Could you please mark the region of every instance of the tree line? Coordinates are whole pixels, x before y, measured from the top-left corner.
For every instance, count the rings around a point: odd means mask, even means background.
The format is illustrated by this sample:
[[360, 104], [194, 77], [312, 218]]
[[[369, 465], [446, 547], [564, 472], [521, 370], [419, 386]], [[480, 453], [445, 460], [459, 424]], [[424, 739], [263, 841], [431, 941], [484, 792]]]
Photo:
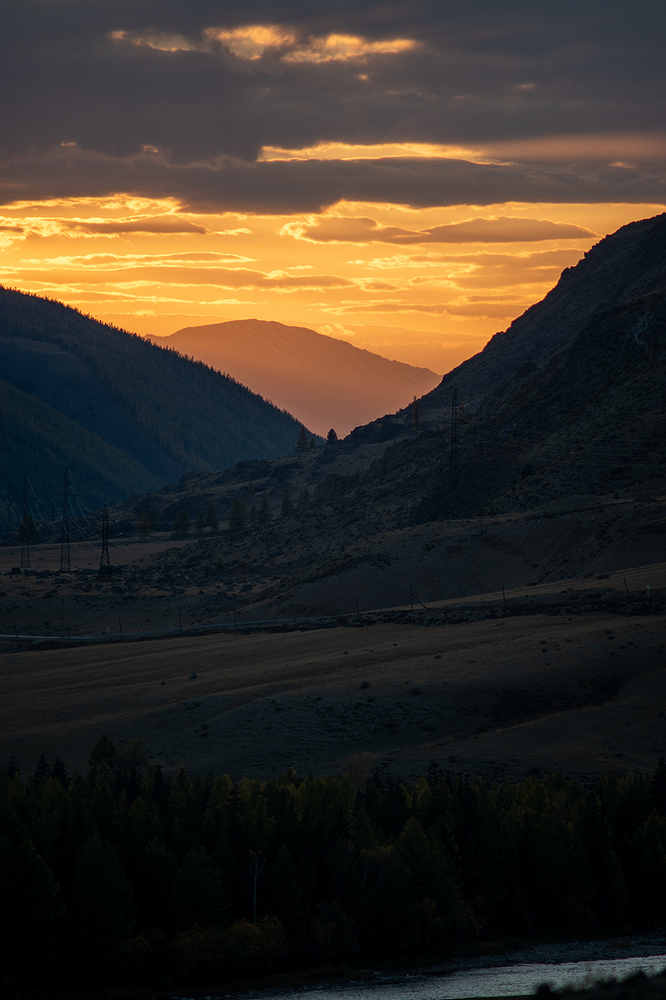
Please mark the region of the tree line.
[[350, 759], [344, 775], [298, 777], [292, 770], [271, 781], [244, 778], [236, 783], [226, 775], [190, 780], [183, 769], [169, 777], [148, 761], [142, 739], [116, 747], [103, 735], [91, 753], [88, 774], [69, 777], [60, 759], [50, 766], [43, 754], [35, 771], [23, 781], [13, 760], [0, 778], [0, 964], [8, 991], [34, 986], [94, 987], [111, 983], [169, 989], [177, 983], [213, 982], [264, 971], [302, 967], [351, 958], [410, 958], [441, 953], [454, 944], [492, 935], [576, 934], [645, 927], [666, 919], [666, 767], [662, 759], [652, 776], [607, 774], [591, 788], [555, 774], [493, 784], [432, 773], [416, 782], [397, 782], [361, 757]]

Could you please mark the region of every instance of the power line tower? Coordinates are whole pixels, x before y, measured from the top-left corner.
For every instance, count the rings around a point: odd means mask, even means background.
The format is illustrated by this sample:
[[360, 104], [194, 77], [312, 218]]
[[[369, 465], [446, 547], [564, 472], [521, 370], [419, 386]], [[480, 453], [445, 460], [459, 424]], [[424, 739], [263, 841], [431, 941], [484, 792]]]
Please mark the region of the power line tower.
[[28, 478], [26, 474], [23, 481], [22, 502], [21, 543], [21, 560], [20, 565], [22, 569], [30, 567], [30, 535], [28, 505]]
[[111, 570], [109, 551], [109, 528], [108, 507], [104, 503], [102, 517], [102, 526], [101, 553], [99, 570], [100, 574], [106, 573], [109, 574]]
[[64, 472], [62, 502], [63, 500], [62, 513], [61, 548], [60, 571], [71, 571], [70, 554], [70, 534], [69, 511], [69, 486], [68, 467]]
[[451, 409], [451, 432], [450, 455], [450, 517], [457, 517], [459, 510], [459, 482], [458, 459], [458, 398], [457, 389], [453, 390]]

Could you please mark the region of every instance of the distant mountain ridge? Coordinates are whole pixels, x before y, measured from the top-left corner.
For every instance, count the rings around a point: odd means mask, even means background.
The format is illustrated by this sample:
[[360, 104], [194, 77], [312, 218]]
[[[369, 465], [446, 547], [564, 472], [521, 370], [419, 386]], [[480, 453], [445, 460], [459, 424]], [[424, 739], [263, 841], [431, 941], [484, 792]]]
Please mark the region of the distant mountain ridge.
[[308, 426], [324, 436], [332, 426], [341, 437], [354, 428], [387, 413], [401, 409], [413, 399], [429, 391], [440, 382], [440, 376], [430, 370], [391, 360], [342, 340], [317, 333], [305, 327], [289, 326], [276, 322], [247, 319], [185, 328], [167, 337], [150, 337], [153, 343], [174, 348], [224, 371], [281, 407], [294, 414]]
[[0, 483], [12, 491], [25, 473], [45, 490], [62, 481], [62, 464], [68, 464], [89, 506], [110, 502], [178, 480], [184, 474], [223, 468], [242, 460], [277, 457], [293, 450], [300, 427], [299, 421], [229, 377], [171, 351], [162, 350], [142, 338], [94, 320], [58, 302], [0, 287], [0, 384], [4, 385], [2, 417], [5, 445], [0, 451]]

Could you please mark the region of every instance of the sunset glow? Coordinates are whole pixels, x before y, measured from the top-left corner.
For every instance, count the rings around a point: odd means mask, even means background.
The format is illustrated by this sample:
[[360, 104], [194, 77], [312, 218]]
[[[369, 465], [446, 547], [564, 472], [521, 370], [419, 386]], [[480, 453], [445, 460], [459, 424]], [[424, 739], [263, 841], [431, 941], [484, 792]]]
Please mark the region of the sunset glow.
[[556, 283], [563, 268], [574, 264], [596, 240], [624, 223], [663, 211], [663, 206], [500, 205], [482, 213], [462, 207], [418, 210], [403, 206], [340, 204], [325, 214], [294, 217], [238, 214], [206, 215], [185, 212], [167, 201], [121, 198], [6, 205], [0, 218], [2, 252], [1, 283], [56, 298], [95, 316], [137, 333], [165, 335], [187, 325], [250, 317], [306, 326], [392, 357], [443, 372], [480, 349], [488, 338], [539, 299]]
[[[381, 7], [360, 3], [354, 15], [253, 17], [253, 8], [231, 6], [216, 20], [202, 4], [159, 18], [140, 2], [129, 11], [103, 3], [86, 21], [37, 22], [27, 61], [59, 85], [15, 94], [14, 104], [5, 106], [5, 153], [0, 165], [0, 282], [55, 298], [139, 334], [167, 335], [184, 326], [252, 317], [308, 327], [442, 373], [483, 347], [488, 338], [541, 298], [590, 246], [625, 223], [663, 212], [666, 205], [666, 142], [657, 79], [663, 71], [655, 33], [608, 12], [536, 14], [528, 23], [514, 12], [486, 4], [483, 12], [447, 14], [437, 5]], [[50, 45], [54, 31], [63, 40], [60, 49]]]

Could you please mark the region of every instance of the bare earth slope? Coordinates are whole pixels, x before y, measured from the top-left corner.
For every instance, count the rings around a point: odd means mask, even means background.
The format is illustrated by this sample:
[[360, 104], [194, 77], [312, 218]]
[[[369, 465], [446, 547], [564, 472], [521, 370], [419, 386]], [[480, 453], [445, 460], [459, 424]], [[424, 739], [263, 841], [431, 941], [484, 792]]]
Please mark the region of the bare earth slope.
[[249, 319], [186, 328], [164, 338], [152, 337], [153, 343], [172, 347], [222, 370], [279, 406], [294, 414], [307, 426], [324, 436], [332, 426], [341, 437], [354, 428], [405, 406], [416, 396], [424, 395], [440, 382], [440, 377], [430, 370], [390, 360], [341, 340], [316, 333], [306, 328]]

